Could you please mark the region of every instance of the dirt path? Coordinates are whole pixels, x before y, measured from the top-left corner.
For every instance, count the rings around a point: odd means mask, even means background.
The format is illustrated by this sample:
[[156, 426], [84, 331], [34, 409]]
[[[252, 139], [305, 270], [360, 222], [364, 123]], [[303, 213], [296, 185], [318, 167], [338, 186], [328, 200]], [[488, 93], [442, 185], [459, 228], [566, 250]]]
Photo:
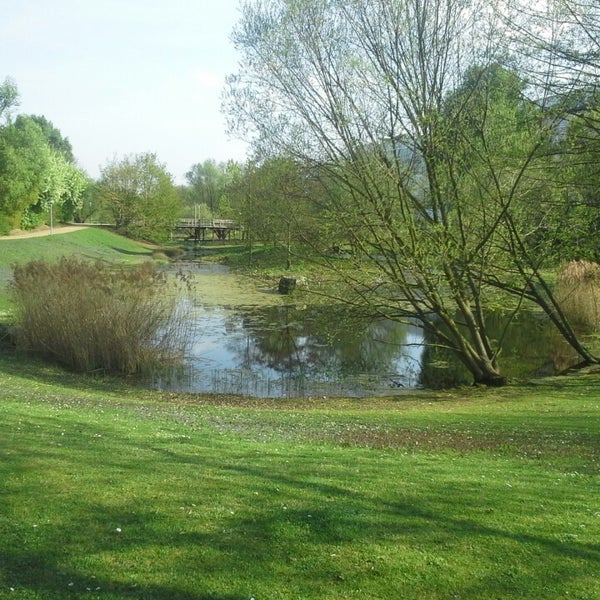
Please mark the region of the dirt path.
[[81, 225], [58, 225], [54, 227], [53, 232], [51, 232], [50, 227], [46, 226], [29, 231], [16, 230], [7, 236], [0, 236], [0, 240], [7, 240], [22, 239], [69, 233], [90, 227], [87, 225], [83, 224]]

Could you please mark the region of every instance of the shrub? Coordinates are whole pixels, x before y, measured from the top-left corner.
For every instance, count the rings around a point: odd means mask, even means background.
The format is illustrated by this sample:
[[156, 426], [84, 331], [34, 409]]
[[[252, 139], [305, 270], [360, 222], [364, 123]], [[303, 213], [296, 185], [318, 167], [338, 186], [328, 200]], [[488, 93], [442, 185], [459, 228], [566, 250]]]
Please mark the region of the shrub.
[[64, 258], [58, 263], [34, 261], [14, 268], [13, 289], [16, 307], [16, 344], [19, 351], [39, 353], [53, 359], [70, 369], [80, 372], [100, 371], [125, 374], [145, 372], [182, 357], [185, 341], [184, 321], [177, 313], [177, 302], [174, 293], [169, 293], [165, 279], [151, 262], [132, 269], [115, 269], [104, 264]]
[[580, 260], [567, 262], [558, 271], [556, 290], [556, 297], [562, 309], [574, 325], [589, 330], [597, 330], [600, 326], [600, 265], [591, 261]]

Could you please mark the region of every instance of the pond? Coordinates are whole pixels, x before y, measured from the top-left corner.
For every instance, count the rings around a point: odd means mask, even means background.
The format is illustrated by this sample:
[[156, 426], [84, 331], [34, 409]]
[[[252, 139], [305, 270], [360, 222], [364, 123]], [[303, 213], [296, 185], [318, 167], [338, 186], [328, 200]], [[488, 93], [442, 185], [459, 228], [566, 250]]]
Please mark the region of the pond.
[[[420, 326], [384, 320], [365, 320], [354, 317], [347, 307], [326, 305], [310, 306], [294, 303], [294, 297], [282, 297], [269, 290], [258, 290], [251, 280], [231, 274], [222, 266], [193, 265], [187, 269], [193, 276], [195, 293], [186, 295], [184, 308], [192, 328], [192, 338], [184, 368], [155, 378], [154, 386], [164, 390], [240, 394], [258, 397], [301, 397], [389, 395], [417, 388], [435, 389], [471, 382], [469, 374], [448, 352], [430, 343]], [[566, 367], [573, 358], [552, 332], [545, 319], [533, 313], [523, 312], [510, 327], [502, 355], [502, 368], [509, 377], [520, 378], [551, 374]], [[500, 315], [490, 315], [489, 322], [493, 333], [500, 335], [505, 324]]]

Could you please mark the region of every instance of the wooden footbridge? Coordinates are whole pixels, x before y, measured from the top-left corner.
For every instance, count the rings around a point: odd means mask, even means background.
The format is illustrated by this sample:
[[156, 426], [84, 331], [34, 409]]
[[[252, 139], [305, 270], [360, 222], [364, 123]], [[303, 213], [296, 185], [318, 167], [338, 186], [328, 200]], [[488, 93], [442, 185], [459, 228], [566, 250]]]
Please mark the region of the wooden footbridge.
[[211, 239], [217, 238], [219, 240], [223, 241], [231, 237], [231, 232], [240, 231], [240, 227], [238, 223], [232, 220], [224, 219], [195, 219], [189, 218], [180, 220], [175, 227], [176, 230], [184, 232], [189, 238], [193, 238], [196, 241], [205, 240], [207, 232], [210, 232]]

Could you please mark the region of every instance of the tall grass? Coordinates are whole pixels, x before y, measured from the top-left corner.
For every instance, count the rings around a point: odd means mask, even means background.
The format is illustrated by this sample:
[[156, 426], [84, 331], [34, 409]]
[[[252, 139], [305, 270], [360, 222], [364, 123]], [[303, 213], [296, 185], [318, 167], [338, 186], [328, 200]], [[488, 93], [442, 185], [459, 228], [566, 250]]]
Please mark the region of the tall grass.
[[168, 292], [167, 282], [152, 263], [145, 263], [129, 269], [110, 267], [98, 262], [94, 263], [73, 258], [64, 258], [55, 264], [37, 260], [15, 267], [12, 288], [15, 301], [16, 348], [21, 352], [41, 354], [77, 372], [90, 372], [99, 371], [124, 374], [143, 373], [181, 357], [185, 344], [185, 327], [182, 315], [178, 314], [175, 295]]
[[587, 330], [597, 331], [600, 327], [600, 264], [583, 260], [566, 262], [559, 270], [557, 278], [556, 295], [562, 309], [575, 326]]

